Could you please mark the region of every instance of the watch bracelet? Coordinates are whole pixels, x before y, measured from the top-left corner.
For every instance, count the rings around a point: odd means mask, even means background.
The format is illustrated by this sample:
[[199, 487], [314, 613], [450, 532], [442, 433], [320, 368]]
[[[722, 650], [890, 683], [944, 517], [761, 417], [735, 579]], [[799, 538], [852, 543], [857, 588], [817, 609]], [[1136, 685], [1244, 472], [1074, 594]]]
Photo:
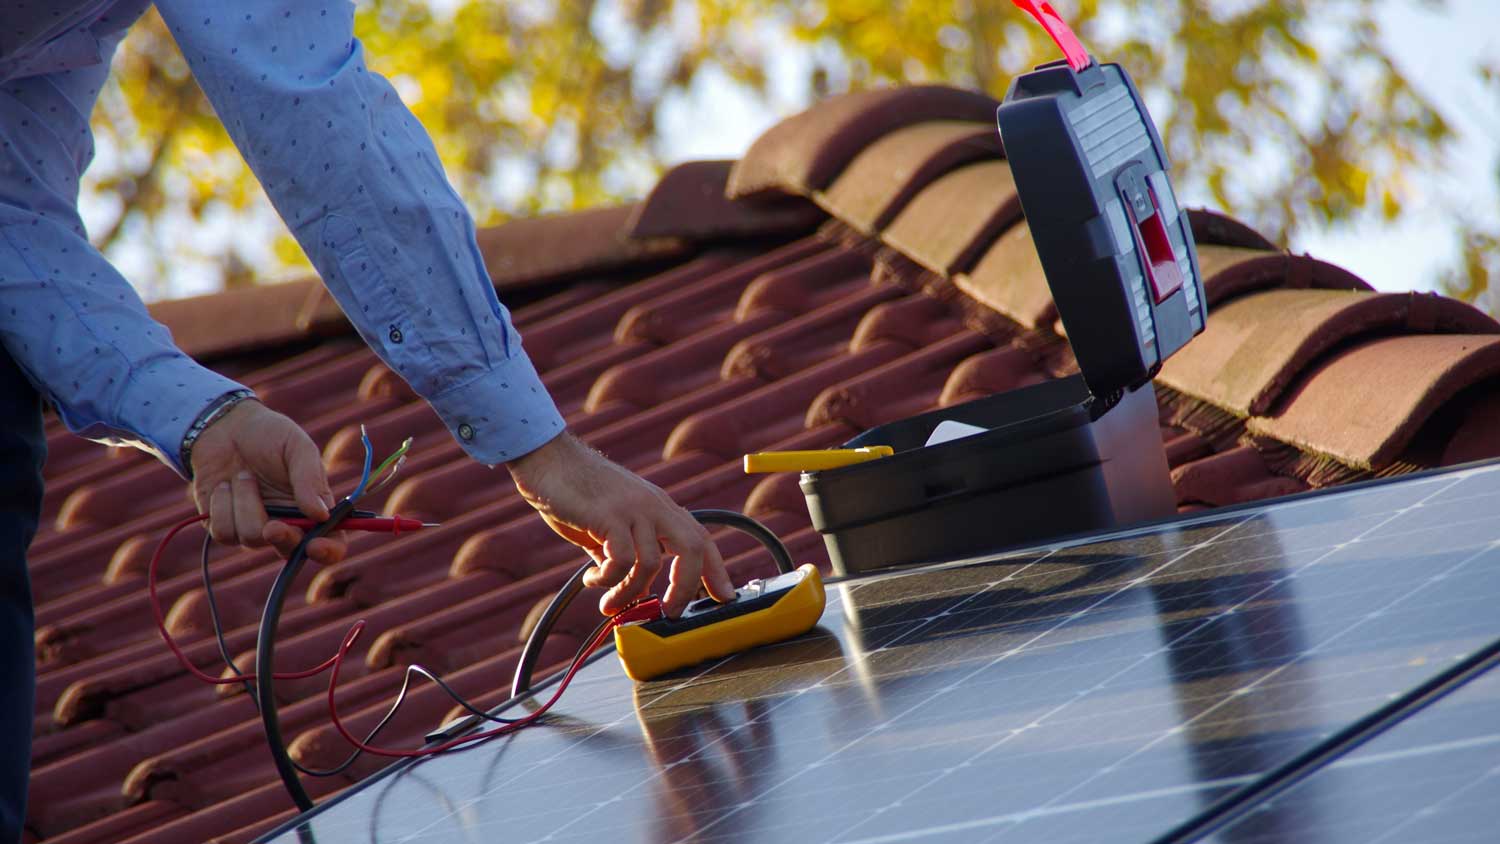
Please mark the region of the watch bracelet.
[[191, 479], [193, 473], [191, 462], [191, 454], [193, 446], [204, 431], [242, 401], [256, 399], [254, 393], [248, 389], [241, 388], [224, 394], [219, 397], [202, 411], [184, 435], [179, 452], [179, 459], [184, 470]]

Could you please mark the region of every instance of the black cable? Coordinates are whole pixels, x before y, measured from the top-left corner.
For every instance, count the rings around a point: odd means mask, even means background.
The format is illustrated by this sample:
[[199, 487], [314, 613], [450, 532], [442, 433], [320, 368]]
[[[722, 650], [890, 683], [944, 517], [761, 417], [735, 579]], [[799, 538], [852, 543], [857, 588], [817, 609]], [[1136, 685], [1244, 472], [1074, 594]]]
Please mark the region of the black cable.
[[701, 523], [707, 525], [719, 525], [734, 528], [755, 538], [769, 551], [780, 573], [789, 574], [796, 570], [796, 566], [789, 552], [776, 534], [759, 521], [740, 512], [722, 509], [701, 509], [690, 511], [691, 515]]
[[[511, 690], [511, 697], [520, 697], [531, 688], [533, 675], [543, 644], [559, 618], [583, 587], [583, 577], [595, 565], [591, 562], [579, 568], [553, 598], [533, 628], [525, 644], [514, 675]], [[761, 543], [771, 554], [779, 571], [784, 574], [794, 571], [796, 567], [787, 549], [774, 532], [753, 518], [738, 512], [720, 509], [691, 510], [691, 515], [702, 524], [727, 526], [748, 534]]]
[[1500, 663], [1500, 639], [1495, 639], [1476, 652], [1252, 781], [1217, 800], [1196, 815], [1156, 839], [1152, 844], [1181, 844], [1194, 841], [1223, 828], [1355, 749], [1446, 696]]
[[[257, 636], [257, 684], [245, 681], [246, 690], [259, 710], [275, 766], [289, 795], [302, 812], [315, 807], [297, 775], [330, 776], [343, 772], [363, 753], [357, 747], [342, 764], [327, 770], [306, 769], [290, 757], [283, 738], [274, 692], [273, 674], [275, 635], [287, 591], [305, 562], [307, 547], [312, 540], [325, 536], [353, 512], [353, 501], [346, 498], [333, 508], [328, 520], [310, 529], [282, 567], [269, 592]], [[530, 689], [532, 676], [542, 645], [560, 615], [582, 589], [582, 578], [593, 563], [580, 567], [553, 599], [529, 637], [518, 665], [512, 689], [513, 698]], [[751, 535], [770, 551], [779, 571], [786, 574], [796, 569], [789, 553], [776, 535], [755, 519], [734, 511], [710, 509], [691, 512], [700, 523], [729, 526]], [[430, 679], [471, 716], [506, 725], [516, 720], [492, 715], [473, 706], [437, 675], [419, 665], [409, 665], [393, 704], [364, 741], [372, 742], [396, 714], [408, 694], [413, 673]], [[206, 597], [221, 656], [235, 673], [241, 673], [230, 657], [212, 587], [208, 564], [208, 545], [205, 545], [202, 563]], [[586, 657], [584, 651], [601, 628], [581, 644], [577, 660]]]
[[[221, 657], [235, 675], [244, 675], [233, 659], [229, 651], [215, 597], [210, 569], [210, 553], [213, 543], [213, 536], [205, 531], [201, 554], [201, 577], [207, 602], [212, 627]], [[258, 709], [255, 699], [255, 688], [247, 677], [242, 684], [253, 705]]]
[[[206, 534], [201, 554], [202, 576], [212, 627], [221, 657], [233, 673], [239, 675], [244, 674], [230, 654], [216, 601], [209, 564], [212, 537]], [[344, 772], [359, 759], [364, 752], [357, 748], [345, 760], [335, 767], [324, 769], [313, 769], [302, 765], [294, 759], [290, 762], [302, 775], [322, 778], [335, 776]], [[410, 680], [410, 668], [391, 707], [363, 741], [367, 744], [373, 742], [394, 716], [406, 697]], [[259, 714], [260, 708], [255, 687], [248, 678], [242, 683], [247, 693], [247, 698]], [[420, 672], [441, 686], [462, 705], [466, 703], [460, 699], [439, 679], [419, 667]]]
[[[483, 713], [467, 701], [438, 676], [420, 665], [409, 665], [401, 686], [393, 702], [376, 726], [366, 736], [363, 743], [370, 744], [375, 740], [396, 714], [409, 692], [412, 674], [417, 674], [429, 680], [442, 689], [456, 704], [477, 715], [501, 723], [510, 723], [509, 719], [500, 718]], [[209, 562], [213, 541], [211, 535], [205, 535], [201, 556], [202, 577], [211, 623], [221, 658], [234, 674], [244, 674], [230, 654], [215, 596]], [[291, 763], [301, 775], [323, 778], [340, 775], [353, 765], [365, 752], [356, 747], [345, 760], [333, 768], [321, 769], [308, 768], [292, 758]], [[260, 708], [253, 683], [248, 678], [242, 683], [247, 693], [247, 698], [259, 714]]]
[[327, 535], [354, 510], [354, 500], [346, 498], [334, 507], [328, 520], [316, 525], [307, 532], [281, 569], [272, 585], [263, 613], [257, 637], [256, 664], [258, 681], [256, 689], [260, 713], [273, 761], [287, 791], [301, 812], [311, 810], [314, 804], [298, 777], [298, 766], [289, 756], [282, 734], [278, 710], [274, 695], [274, 654], [276, 631], [287, 592], [306, 559], [307, 547], [313, 540]]
[[518, 661], [510, 692], [512, 698], [519, 697], [530, 689], [532, 676], [540, 656], [542, 646], [558, 619], [583, 587], [583, 578], [595, 565], [591, 562], [581, 566], [555, 595], [531, 630]]
[[414, 673], [424, 677], [434, 683], [453, 701], [463, 709], [484, 720], [500, 724], [511, 724], [521, 719], [512, 719], [492, 715], [477, 708], [449, 686], [443, 679], [423, 666], [412, 664], [407, 667], [408, 677]]
[[[452, 740], [477, 725], [479, 719], [504, 723], [510, 723], [512, 719], [506, 719], [479, 711], [464, 701], [459, 702], [473, 714], [462, 720], [445, 725], [426, 734], [427, 744], [439, 743]], [[599, 637], [605, 627], [612, 622], [611, 618], [606, 617], [583, 639], [571, 663], [582, 663], [590, 654], [589, 645]], [[521, 695], [512, 694], [510, 698], [498, 705], [493, 711], [502, 711], [517, 703]], [[559, 672], [553, 677], [560, 677], [565, 672]], [[529, 687], [524, 694], [530, 694]]]

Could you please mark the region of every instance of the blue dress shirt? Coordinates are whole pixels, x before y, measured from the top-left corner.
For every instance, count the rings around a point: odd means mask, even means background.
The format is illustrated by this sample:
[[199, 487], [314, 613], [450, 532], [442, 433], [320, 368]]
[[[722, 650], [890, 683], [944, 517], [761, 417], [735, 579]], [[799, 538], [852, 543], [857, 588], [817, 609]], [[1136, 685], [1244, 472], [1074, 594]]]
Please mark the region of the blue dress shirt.
[[[532, 451], [562, 431], [565, 424], [530, 362], [482, 263], [471, 217], [447, 180], [431, 141], [385, 79], [367, 68], [362, 45], [353, 35], [353, 4], [340, 0], [158, 0], [157, 6], [207, 97], [278, 211], [363, 339], [431, 405], [472, 457], [491, 465]], [[203, 408], [239, 385], [197, 364], [175, 347], [166, 328], [152, 320], [134, 290], [87, 240], [77, 206], [80, 177], [94, 155], [89, 119], [116, 45], [150, 0], [71, 0], [66, 20], [46, 27], [46, 39], [0, 57], [0, 342], [56, 407], [69, 429], [95, 440], [132, 443], [157, 454], [181, 473], [177, 453], [184, 434]]]

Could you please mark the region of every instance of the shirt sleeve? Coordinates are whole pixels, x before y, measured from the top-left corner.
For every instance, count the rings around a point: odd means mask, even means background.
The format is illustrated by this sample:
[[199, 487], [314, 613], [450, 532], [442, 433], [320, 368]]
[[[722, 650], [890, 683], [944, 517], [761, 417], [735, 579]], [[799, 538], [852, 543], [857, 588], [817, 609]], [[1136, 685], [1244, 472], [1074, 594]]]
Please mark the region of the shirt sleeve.
[[219, 397], [242, 386], [198, 364], [174, 346], [169, 331], [151, 318], [134, 290], [85, 239], [54, 221], [34, 216], [30, 222], [20, 222], [5, 214], [0, 220], [0, 341], [39, 390], [50, 400], [69, 429], [82, 436], [106, 443], [135, 445], [156, 455], [186, 478], [189, 472], [178, 460], [183, 437], [200, 412]]
[[432, 405], [462, 447], [486, 464], [505, 462], [536, 449], [564, 430], [564, 422], [522, 347], [508, 312], [500, 305], [478, 249], [472, 219], [448, 181], [429, 137], [385, 79], [367, 68], [362, 46], [353, 33], [353, 5], [344, 1], [268, 0], [206, 3], [201, 0], [161, 0], [157, 4], [203, 90], [284, 220], [361, 336], [384, 361]]
[[194, 362], [175, 346], [167, 329], [152, 319], [134, 289], [87, 240], [76, 210], [77, 182], [93, 153], [86, 115], [102, 75], [103, 67], [62, 77], [38, 76], [7, 82], [0, 91], [0, 342], [33, 384], [53, 403], [65, 425], [82, 436], [113, 444], [133, 444], [153, 453], [186, 477], [178, 458], [182, 439], [199, 414], [217, 398], [242, 386]]

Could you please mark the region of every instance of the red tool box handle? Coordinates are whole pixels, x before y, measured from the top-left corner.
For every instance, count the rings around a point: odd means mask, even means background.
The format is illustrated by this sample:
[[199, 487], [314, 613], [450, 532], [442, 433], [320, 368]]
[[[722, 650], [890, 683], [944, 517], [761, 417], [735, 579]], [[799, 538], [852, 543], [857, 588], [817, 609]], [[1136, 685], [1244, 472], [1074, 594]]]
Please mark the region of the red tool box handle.
[[1076, 71], [1081, 71], [1091, 64], [1092, 60], [1087, 51], [1068, 25], [1055, 11], [1047, 0], [1013, 0], [1014, 4], [1035, 18], [1062, 51], [1069, 65]]

